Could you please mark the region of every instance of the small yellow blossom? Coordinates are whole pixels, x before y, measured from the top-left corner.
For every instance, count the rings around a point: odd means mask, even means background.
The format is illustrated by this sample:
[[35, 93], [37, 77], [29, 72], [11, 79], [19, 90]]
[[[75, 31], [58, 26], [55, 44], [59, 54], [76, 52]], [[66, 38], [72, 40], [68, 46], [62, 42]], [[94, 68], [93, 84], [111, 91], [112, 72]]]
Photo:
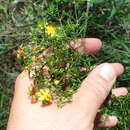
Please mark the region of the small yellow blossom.
[[24, 67], [25, 72], [26, 71], [28, 71], [32, 68], [32, 64], [29, 65]]
[[60, 81], [58, 80], [54, 80], [54, 84], [57, 85], [58, 85]]
[[17, 59], [21, 58], [20, 57], [20, 54], [18, 52], [16, 55]]
[[52, 96], [50, 92], [48, 90], [40, 89], [39, 96], [38, 100], [44, 102], [44, 103], [48, 103], [52, 100]]
[[36, 56], [32, 56], [31, 58], [34, 63], [36, 60]]
[[51, 24], [50, 24], [46, 26], [45, 29], [45, 33], [46, 33], [52, 37], [54, 37], [56, 34], [56, 26]]

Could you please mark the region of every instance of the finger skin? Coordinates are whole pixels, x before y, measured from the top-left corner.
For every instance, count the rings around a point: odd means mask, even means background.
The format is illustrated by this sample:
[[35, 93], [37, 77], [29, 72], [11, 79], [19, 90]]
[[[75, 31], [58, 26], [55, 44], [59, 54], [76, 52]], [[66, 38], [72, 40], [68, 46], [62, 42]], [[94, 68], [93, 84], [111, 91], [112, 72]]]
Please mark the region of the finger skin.
[[[15, 88], [14, 98], [12, 104], [11, 113], [10, 111], [10, 116], [8, 124], [8, 130], [18, 130], [19, 127], [19, 130], [25, 129], [24, 130], [33, 128], [34, 129], [36, 128], [32, 125], [32, 126], [27, 125], [29, 124], [39, 124], [39, 126], [43, 126], [42, 130], [43, 129], [46, 129], [44, 123], [44, 121], [49, 120], [48, 122], [52, 124], [52, 127], [54, 123], [51, 117], [51, 120], [49, 117], [50, 114], [53, 117], [57, 117], [58, 119], [57, 112], [57, 108], [54, 104], [44, 108], [45, 109], [41, 108], [41, 107], [39, 103], [35, 104], [36, 105], [31, 104], [27, 94], [28, 90], [28, 88], [32, 83], [33, 85], [33, 80], [29, 79], [28, 74], [28, 72], [25, 72], [25, 71], [19, 75], [16, 81]], [[102, 44], [100, 40], [95, 38], [96, 39], [90, 38], [92, 39], [89, 38], [85, 39], [81, 39], [82, 46], [85, 48], [83, 49], [88, 51], [88, 54], [97, 52], [101, 47]], [[80, 104], [77, 104], [78, 106], [68, 104], [68, 105], [65, 106], [63, 110], [64, 111], [68, 113], [74, 113], [74, 115], [77, 115], [77, 118], [81, 118], [82, 117], [81, 115], [84, 115], [81, 109], [79, 108]], [[92, 128], [91, 124], [89, 122], [91, 122], [91, 120], [88, 115], [88, 120], [87, 118], [84, 124], [83, 121], [81, 127], [85, 126], [85, 128], [91, 128]], [[65, 120], [64, 113], [62, 118], [62, 113], [58, 115], [60, 115], [62, 119], [61, 121]], [[79, 117], [76, 113], [80, 113], [80, 115]], [[41, 115], [44, 115], [42, 119], [41, 121]], [[88, 127], [86, 126], [86, 122], [88, 122], [88, 126]], [[80, 127], [80, 125], [76, 128], [79, 130], [78, 127]], [[74, 110], [71, 109], [74, 108]], [[87, 110], [85, 109], [84, 109], [85, 111]], [[79, 124], [77, 123], [76, 123], [77, 125]], [[72, 114], [67, 114], [70, 115]], [[47, 124], [46, 127], [48, 126]], [[70, 126], [72, 125], [67, 125]], [[71, 119], [70, 117], [69, 119]], [[63, 128], [61, 129], [63, 130]], [[69, 130], [69, 128], [67, 129]], [[55, 112], [57, 113], [54, 113]], [[78, 122], [78, 119], [77, 120]], [[58, 121], [59, 123], [59, 120]], [[43, 125], [40, 125], [41, 124]], [[26, 127], [28, 128], [25, 128]]]
[[117, 75], [120, 76], [124, 71], [124, 66], [123, 68], [122, 64], [118, 63], [112, 63], [113, 66]]
[[[30, 101], [27, 96], [28, 86], [34, 82], [28, 78], [28, 74], [29, 73], [25, 72], [18, 76], [16, 83], [14, 98], [12, 105], [10, 116], [8, 124], [7, 130], [26, 130], [30, 129], [33, 130], [37, 129], [41, 130], [45, 129], [52, 130], [52, 128], [56, 128], [56, 130], [66, 130], [65, 125], [67, 128], [67, 130], [82, 130], [87, 129], [92, 130], [94, 126], [94, 120], [96, 116], [97, 112], [97, 111], [107, 96], [117, 76], [118, 76], [116, 72], [115, 68], [113, 68], [112, 64], [105, 63], [100, 65], [95, 68], [83, 82], [81, 86], [77, 92], [73, 95], [73, 99], [72, 103], [68, 104], [66, 104], [63, 108], [59, 109], [57, 108], [55, 104], [50, 105], [46, 107], [42, 107], [41, 108], [40, 103], [36, 103], [35, 105], [30, 103]], [[113, 70], [114, 72], [114, 77], [112, 81], [109, 81], [101, 77], [100, 74], [101, 70], [104, 65]]]
[[78, 52], [87, 51], [85, 53], [89, 55], [92, 54], [96, 53], [97, 52], [101, 49], [102, 45], [102, 43], [100, 39], [94, 38], [81, 38], [83, 39], [79, 39], [70, 43], [70, 47], [71, 47], [78, 51]]
[[117, 117], [108, 115], [106, 114], [102, 114], [98, 113], [96, 117], [95, 123], [95, 127], [104, 128], [111, 128], [117, 125], [118, 121]]
[[123, 87], [119, 88], [117, 88], [112, 90], [112, 94], [118, 97], [121, 96], [125, 96], [129, 93], [128, 92], [127, 88]]
[[[42, 107], [41, 108], [40, 103], [34, 104], [36, 105], [31, 104], [27, 94], [29, 85], [33, 84], [33, 80], [30, 80], [28, 76], [28, 72], [23, 73], [17, 78], [16, 83], [14, 98], [12, 105], [10, 117], [7, 130], [26, 130], [30, 129], [33, 130], [37, 129], [41, 130], [45, 129], [52, 130], [53, 127], [57, 130], [67, 130], [79, 130], [83, 130], [87, 129], [92, 130], [94, 126], [94, 120], [96, 116], [98, 110], [100, 106], [106, 98], [110, 91], [117, 77], [118, 76], [123, 72], [123, 68], [122, 65], [118, 64], [119, 63], [113, 65], [108, 63], [107, 63], [99, 65], [95, 68], [83, 82], [77, 93], [74, 94], [72, 103], [68, 104], [66, 104], [63, 108], [59, 109], [57, 108], [56, 104], [53, 104], [46, 107]], [[101, 48], [102, 44], [100, 40], [98, 39], [86, 38], [88, 39], [80, 39], [80, 47], [76, 48], [77, 51], [83, 51], [87, 50], [86, 54], [90, 54], [95, 53]], [[104, 66], [107, 66], [105, 70], [102, 73], [102, 68], [104, 68]], [[113, 75], [108, 77], [109, 73]]]
[[108, 116], [108, 120], [104, 122], [99, 123], [98, 126], [98, 127], [103, 128], [111, 128], [117, 125], [118, 119], [114, 116]]
[[[107, 121], [103, 123], [104, 122], [100, 122], [101, 119], [103, 115], [99, 113], [96, 115], [95, 125], [96, 127], [103, 128], [111, 128], [115, 126], [116, 126], [116, 125], [118, 121], [117, 117], [113, 116], [107, 115], [108, 116], [108, 120]], [[112, 94], [116, 96], [116, 97], [123, 96], [127, 95], [128, 94], [128, 90], [124, 87], [120, 87], [122, 88], [118, 88], [112, 89]], [[118, 63], [112, 63], [112, 64], [115, 68], [116, 69], [116, 73], [117, 75], [121, 75], [123, 73], [124, 69], [122, 65]]]
[[93, 54], [97, 52], [101, 49], [102, 45], [102, 43], [100, 39], [94, 38], [87, 38], [89, 39], [86, 38], [84, 39], [82, 39], [83, 44], [85, 45], [85, 49], [89, 51], [85, 53], [88, 54]]
[[[106, 118], [110, 119], [105, 122], [101, 122], [102, 119], [101, 118], [105, 115], [103, 115], [99, 113], [96, 115], [95, 123], [95, 127], [105, 128], [109, 128], [114, 127], [117, 123], [118, 120], [117, 117], [113, 116], [107, 115], [108, 117]], [[112, 94], [116, 96], [117, 97], [121, 96], [125, 96], [129, 93], [128, 92], [127, 88], [123, 87], [120, 88], [112, 89]]]
[[[107, 63], [103, 63], [105, 64], [102, 64], [96, 67], [88, 76], [83, 82], [81, 85], [81, 86], [78, 91], [77, 95], [76, 99], [77, 98], [79, 102], [82, 102], [82, 104], [85, 102], [89, 103], [89, 105], [87, 109], [94, 114], [93, 116], [97, 116], [96, 115], [97, 110], [99, 109], [101, 105], [105, 100], [109, 93], [112, 88], [112, 87], [115, 82], [118, 75], [118, 73], [116, 71], [115, 67], [120, 67], [118, 68], [123, 74], [123, 69], [122, 65], [120, 66], [112, 66], [114, 65]], [[109, 68], [108, 74], [106, 74], [110, 76], [112, 73], [112, 71], [114, 71], [113, 74], [113, 79], [109, 80], [109, 81], [101, 77], [100, 74], [101, 71], [103, 66], [105, 66], [108, 70]], [[82, 98], [81, 96], [82, 94]]]

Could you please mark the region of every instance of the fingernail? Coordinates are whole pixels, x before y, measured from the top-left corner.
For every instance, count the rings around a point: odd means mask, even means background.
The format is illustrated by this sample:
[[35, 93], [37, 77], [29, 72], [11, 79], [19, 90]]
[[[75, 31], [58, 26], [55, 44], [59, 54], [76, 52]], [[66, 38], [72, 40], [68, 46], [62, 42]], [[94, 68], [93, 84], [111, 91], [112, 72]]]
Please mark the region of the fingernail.
[[108, 81], [110, 81], [114, 80], [115, 77], [116, 79], [116, 74], [114, 68], [113, 69], [112, 65], [108, 64], [106, 64], [102, 66], [100, 72], [100, 76], [104, 79]]

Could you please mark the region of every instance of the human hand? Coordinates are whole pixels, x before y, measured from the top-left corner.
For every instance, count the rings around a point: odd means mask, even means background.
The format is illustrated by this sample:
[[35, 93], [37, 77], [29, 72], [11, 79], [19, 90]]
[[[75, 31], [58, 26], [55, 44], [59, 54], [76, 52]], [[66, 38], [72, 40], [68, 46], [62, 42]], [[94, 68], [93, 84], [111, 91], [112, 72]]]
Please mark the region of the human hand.
[[[95, 126], [106, 127], [113, 127], [117, 122], [117, 118], [113, 116], [108, 116], [109, 120], [108, 120], [104, 123], [100, 123], [94, 119], [100, 120], [97, 118], [97, 112], [108, 95], [117, 77], [123, 73], [123, 67], [121, 64], [117, 63], [113, 63], [111, 64], [107, 63], [103, 63], [95, 68], [82, 83], [80, 89], [79, 87], [78, 92], [73, 95], [73, 101], [70, 103], [66, 104], [63, 108], [58, 108], [55, 103], [44, 107], [41, 107], [39, 103], [33, 104], [31, 104], [27, 94], [28, 88], [29, 85], [33, 83], [33, 79], [29, 79], [28, 72], [25, 71], [20, 74], [16, 80], [14, 97], [11, 109], [7, 130], [92, 130]], [[78, 51], [88, 50], [87, 54], [91, 54], [96, 52], [100, 49], [102, 44], [100, 40], [96, 39], [92, 39], [91, 38], [87, 39], [82, 39], [77, 42], [81, 42], [75, 46], [77, 44], [72, 44], [70, 45]], [[127, 89], [123, 88], [119, 88], [112, 91], [116, 96], [125, 95], [127, 94]], [[94, 124], [95, 121], [97, 124]]]

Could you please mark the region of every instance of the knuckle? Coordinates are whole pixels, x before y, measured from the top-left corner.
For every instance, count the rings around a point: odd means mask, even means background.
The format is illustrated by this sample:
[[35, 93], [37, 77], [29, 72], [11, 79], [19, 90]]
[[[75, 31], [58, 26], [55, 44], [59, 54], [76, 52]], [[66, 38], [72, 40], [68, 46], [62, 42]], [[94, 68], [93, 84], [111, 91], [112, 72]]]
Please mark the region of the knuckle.
[[96, 80], [88, 80], [87, 83], [90, 90], [95, 98], [100, 101], [105, 100], [105, 99], [109, 93], [110, 89], [108, 88], [110, 88], [108, 83], [105, 82], [100, 79]]

